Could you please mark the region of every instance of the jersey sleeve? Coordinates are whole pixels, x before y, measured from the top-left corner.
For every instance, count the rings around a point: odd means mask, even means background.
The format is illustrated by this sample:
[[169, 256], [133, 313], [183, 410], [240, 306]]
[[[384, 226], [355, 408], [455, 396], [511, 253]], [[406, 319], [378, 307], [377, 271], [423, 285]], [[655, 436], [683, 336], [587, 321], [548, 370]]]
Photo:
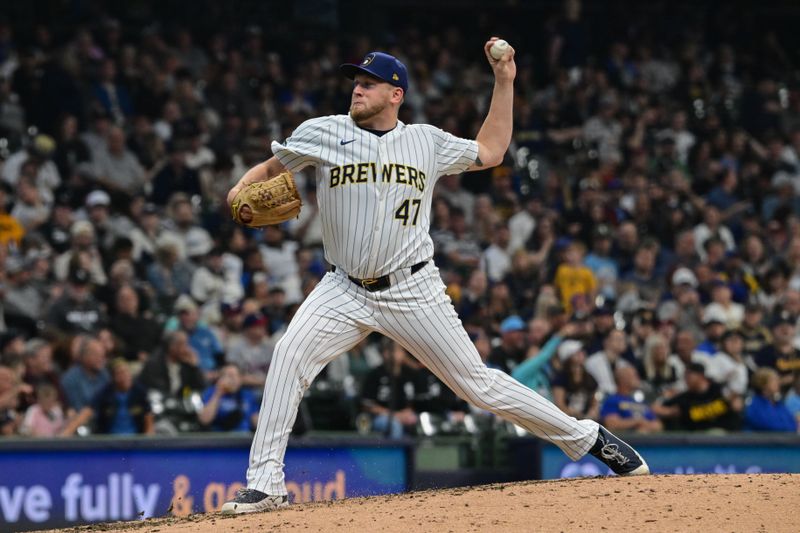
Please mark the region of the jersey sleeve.
[[322, 127], [319, 119], [312, 119], [301, 123], [283, 143], [274, 140], [271, 146], [273, 153], [285, 168], [292, 172], [296, 172], [309, 165], [317, 165], [321, 150], [321, 141]]
[[467, 170], [476, 160], [478, 156], [478, 145], [476, 141], [457, 137], [449, 133], [437, 128], [431, 128], [431, 132], [434, 141], [436, 162], [436, 175], [438, 176], [461, 173]]

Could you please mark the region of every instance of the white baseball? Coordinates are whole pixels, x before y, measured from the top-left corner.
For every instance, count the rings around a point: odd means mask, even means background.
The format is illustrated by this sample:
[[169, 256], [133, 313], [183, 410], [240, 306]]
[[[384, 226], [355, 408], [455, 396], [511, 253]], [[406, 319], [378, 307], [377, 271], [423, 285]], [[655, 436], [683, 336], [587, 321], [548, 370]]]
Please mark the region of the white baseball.
[[490, 54], [495, 60], [499, 60], [505, 54], [509, 47], [509, 43], [503, 39], [499, 39], [494, 42], [490, 49]]

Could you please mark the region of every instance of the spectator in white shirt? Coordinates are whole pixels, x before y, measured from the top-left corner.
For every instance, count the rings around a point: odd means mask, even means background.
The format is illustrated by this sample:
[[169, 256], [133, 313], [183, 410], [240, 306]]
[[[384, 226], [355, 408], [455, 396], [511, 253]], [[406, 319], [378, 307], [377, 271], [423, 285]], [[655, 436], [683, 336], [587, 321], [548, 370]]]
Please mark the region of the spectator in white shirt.
[[586, 370], [594, 378], [598, 385], [598, 390], [605, 394], [615, 394], [617, 390], [616, 382], [614, 378], [615, 369], [631, 365], [621, 357], [627, 348], [625, 334], [622, 330], [612, 329], [603, 341], [603, 350], [595, 353], [586, 359], [585, 366]]
[[488, 279], [492, 282], [499, 282], [504, 278], [511, 268], [511, 257], [508, 250], [510, 239], [510, 231], [507, 225], [499, 223], [495, 226], [492, 243], [482, 254], [480, 262], [480, 267], [487, 275]]

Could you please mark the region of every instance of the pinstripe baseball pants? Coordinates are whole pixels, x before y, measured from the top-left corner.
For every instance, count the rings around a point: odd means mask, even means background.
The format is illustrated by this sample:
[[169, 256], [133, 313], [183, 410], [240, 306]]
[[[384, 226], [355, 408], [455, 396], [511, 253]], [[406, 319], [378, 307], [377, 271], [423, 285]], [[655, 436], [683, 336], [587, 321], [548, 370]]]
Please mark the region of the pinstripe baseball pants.
[[272, 495], [286, 495], [283, 468], [283, 461], [288, 440], [302, 396], [312, 381], [327, 363], [362, 340], [372, 331], [377, 331], [398, 342], [463, 399], [514, 423], [558, 446], [573, 460], [584, 456], [596, 441], [599, 424], [590, 420], [578, 420], [565, 414], [550, 402], [501, 371], [486, 367], [464, 329], [445, 291], [445, 287], [432, 261], [412, 276], [409, 268], [394, 273], [392, 286], [385, 290], [371, 293], [351, 282], [341, 269], [327, 273], [298, 310], [276, 348], [267, 378], [256, 431], [251, 448], [247, 480], [247, 487]]

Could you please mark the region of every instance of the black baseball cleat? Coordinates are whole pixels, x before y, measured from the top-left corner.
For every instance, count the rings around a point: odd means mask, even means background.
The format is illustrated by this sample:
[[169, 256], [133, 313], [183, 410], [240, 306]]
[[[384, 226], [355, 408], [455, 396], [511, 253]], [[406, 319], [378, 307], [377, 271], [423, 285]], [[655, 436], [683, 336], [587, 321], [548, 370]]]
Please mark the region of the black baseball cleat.
[[646, 475], [650, 473], [648, 465], [635, 449], [602, 426], [603, 425], [599, 425], [597, 441], [591, 449], [590, 453], [605, 464], [618, 475], [623, 476], [629, 476]]
[[243, 514], [264, 511], [269, 511], [288, 506], [288, 499], [286, 495], [280, 496], [271, 496], [254, 489], [243, 488], [238, 490], [233, 500], [227, 502], [222, 506], [221, 511], [224, 514]]

